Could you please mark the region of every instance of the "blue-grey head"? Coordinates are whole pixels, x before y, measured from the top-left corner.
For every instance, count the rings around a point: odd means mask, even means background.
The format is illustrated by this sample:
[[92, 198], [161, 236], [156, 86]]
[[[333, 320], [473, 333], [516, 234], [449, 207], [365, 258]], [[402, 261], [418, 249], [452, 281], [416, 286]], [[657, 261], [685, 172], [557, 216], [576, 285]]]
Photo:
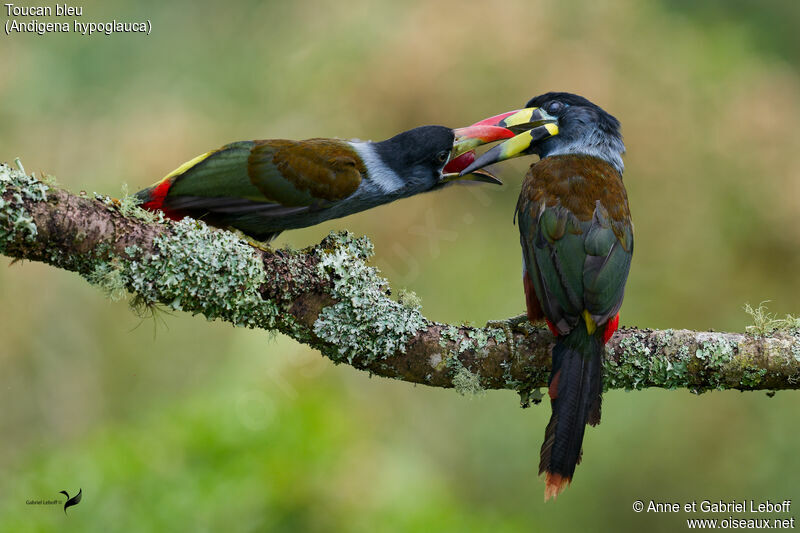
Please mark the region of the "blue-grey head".
[[549, 92], [530, 99], [522, 110], [508, 112], [482, 121], [476, 124], [504, 127], [518, 134], [514, 137], [488, 151], [463, 170], [465, 174], [497, 162], [524, 155], [535, 154], [542, 158], [567, 154], [584, 154], [605, 160], [621, 174], [625, 168], [622, 159], [625, 149], [620, 130], [620, 122], [613, 116], [584, 97], [564, 92]]

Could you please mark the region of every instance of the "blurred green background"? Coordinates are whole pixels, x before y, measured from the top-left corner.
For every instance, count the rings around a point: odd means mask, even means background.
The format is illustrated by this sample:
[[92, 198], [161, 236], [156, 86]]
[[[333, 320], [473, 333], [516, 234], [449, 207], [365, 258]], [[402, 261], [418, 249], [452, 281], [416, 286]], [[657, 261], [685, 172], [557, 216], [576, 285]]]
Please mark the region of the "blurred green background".
[[[21, 157], [28, 171], [52, 173], [68, 189], [119, 195], [124, 182], [137, 191], [189, 158], [230, 141], [256, 138], [332, 136], [380, 139], [420, 124], [462, 125], [524, 104], [529, 97], [553, 89], [585, 95], [621, 119], [628, 149], [625, 177], [636, 228], [636, 250], [621, 320], [629, 326], [743, 331], [749, 320], [741, 306], [769, 299], [774, 313], [800, 312], [800, 3], [735, 1], [493, 2], [441, 1], [85, 2], [82, 22], [152, 19], [152, 35], [16, 35], [0, 37], [0, 161]], [[37, 264], [0, 261], [0, 531], [470, 531], [683, 530], [686, 514], [633, 513], [633, 500], [797, 499], [791, 515], [800, 517], [798, 393], [713, 392], [697, 397], [685, 391], [609, 392], [605, 399], [603, 424], [587, 433], [584, 458], [573, 484], [555, 503], [543, 504], [543, 482], [537, 478], [538, 452], [550, 409], [545, 405], [522, 411], [513, 392], [492, 392], [478, 398], [377, 378], [332, 363], [284, 337], [166, 312], [141, 320], [122, 302], [112, 303], [76, 275]], [[374, 239], [377, 264], [396, 289], [415, 290], [429, 319], [481, 323], [523, 311], [518, 234], [511, 220], [526, 160], [514, 160], [501, 169], [506, 187], [455, 187], [279, 237], [278, 245], [305, 246], [342, 227]], [[84, 500], [66, 516], [59, 507], [26, 506], [26, 499], [60, 497], [81, 487]]]

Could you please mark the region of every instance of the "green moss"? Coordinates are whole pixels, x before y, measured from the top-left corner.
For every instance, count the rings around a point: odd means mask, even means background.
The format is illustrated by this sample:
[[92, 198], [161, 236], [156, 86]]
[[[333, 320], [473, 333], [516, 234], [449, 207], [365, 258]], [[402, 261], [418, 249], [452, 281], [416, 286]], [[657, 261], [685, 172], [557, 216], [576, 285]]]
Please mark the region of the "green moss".
[[774, 314], [769, 312], [765, 304], [770, 301], [762, 301], [756, 309], [746, 303], [743, 310], [752, 317], [753, 324], [746, 327], [746, 331], [751, 334], [763, 336], [768, 335], [777, 330], [790, 331], [796, 331], [800, 330], [800, 317], [796, 317], [788, 313], [784, 318], [779, 318]]
[[724, 339], [715, 339], [701, 342], [696, 350], [695, 355], [698, 359], [705, 361], [706, 368], [719, 369], [723, 368], [726, 364], [730, 362], [734, 354], [735, 345]]
[[87, 281], [101, 289], [110, 300], [115, 301], [120, 301], [125, 297], [127, 292], [125, 272], [120, 260], [116, 259], [106, 262], [101, 262], [97, 264], [90, 274], [86, 276]]
[[263, 299], [258, 290], [266, 280], [262, 262], [252, 248], [228, 232], [210, 230], [204, 223], [187, 218], [171, 225], [171, 231], [160, 234], [152, 241], [156, 253], [128, 262], [128, 286], [146, 302], [168, 301], [173, 309], [203, 314], [208, 319], [224, 318], [238, 326], [274, 328], [278, 310], [274, 303]]
[[636, 390], [648, 387], [658, 387], [674, 389], [688, 386], [691, 356], [687, 347], [683, 344], [677, 351], [668, 349], [675, 343], [674, 330], [666, 330], [653, 338], [655, 355], [645, 340], [649, 335], [645, 332], [637, 332], [623, 339], [619, 345], [622, 351], [617, 363], [607, 356], [604, 363], [605, 375], [604, 386], [606, 390], [613, 388], [623, 388], [627, 390]]
[[452, 381], [454, 387], [457, 393], [463, 396], [476, 396], [486, 394], [480, 383], [480, 377], [479, 373], [472, 374], [462, 363], [456, 370], [453, 376]]
[[143, 251], [142, 248], [137, 245], [132, 245], [125, 247], [125, 253], [128, 257], [128, 259], [134, 259], [142, 254]]
[[31, 215], [27, 210], [23, 202], [27, 200], [38, 201], [46, 201], [49, 187], [38, 180], [33, 176], [26, 175], [21, 163], [17, 158], [18, 171], [4, 164], [0, 164], [0, 252], [4, 251], [8, 244], [21, 238], [27, 241], [32, 241], [36, 238], [38, 231]]
[[497, 345], [506, 341], [506, 336], [502, 329], [498, 328], [483, 328], [469, 327], [464, 334], [460, 329], [451, 325], [447, 325], [440, 331], [439, 346], [446, 347], [449, 341], [455, 342], [457, 354], [463, 353], [469, 351], [473, 352], [479, 356], [487, 356], [489, 341], [494, 339]]
[[467, 335], [472, 341], [474, 350], [477, 355], [484, 356], [488, 355], [487, 348], [489, 340], [494, 337], [492, 335], [493, 330], [489, 330], [482, 328], [475, 328], [467, 331]]
[[487, 335], [491, 338], [493, 338], [497, 344], [501, 344], [505, 343], [509, 340], [507, 335], [505, 331], [501, 328], [486, 328]]
[[417, 310], [421, 309], [422, 305], [421, 299], [417, 296], [415, 292], [405, 289], [401, 289], [398, 295], [398, 302], [408, 308]]
[[[736, 349], [736, 345], [724, 339], [713, 339], [700, 342], [695, 352], [695, 358], [701, 362], [704, 375], [709, 387], [720, 389], [725, 382], [723, 372], [724, 367], [732, 361]], [[703, 389], [698, 389], [694, 392], [703, 392]]]
[[143, 209], [138, 206], [143, 202], [134, 195], [129, 194], [129, 190], [127, 184], [123, 184], [121, 188], [121, 198], [117, 199], [109, 196], [96, 193], [93, 193], [93, 197], [99, 201], [118, 211], [123, 217], [141, 220], [146, 223], [165, 223], [167, 220], [162, 211], [151, 211]]
[[458, 343], [460, 339], [459, 329], [452, 325], [446, 325], [440, 332], [439, 346], [446, 347], [448, 343], [447, 340], [452, 341]]
[[338, 302], [322, 310], [314, 325], [314, 334], [337, 347], [337, 353], [331, 355], [334, 360], [353, 362], [355, 357], [362, 357], [368, 362], [388, 357], [398, 351], [405, 352], [408, 341], [428, 324], [417, 308], [409, 308], [387, 297], [386, 280], [379, 276], [377, 269], [366, 265], [364, 260], [372, 256], [373, 250], [372, 243], [365, 237], [356, 239], [348, 232], [333, 233], [327, 240], [333, 247], [320, 251], [319, 274], [330, 275], [334, 281], [331, 294]]
[[652, 362], [649, 372], [649, 377], [648, 381], [655, 386], [660, 386], [669, 389], [674, 389], [686, 386], [688, 373], [688, 363], [685, 361], [672, 361], [663, 357], [655, 357]]
[[445, 354], [445, 364], [450, 370], [452, 377], [452, 384], [457, 393], [463, 396], [474, 396], [483, 394], [485, 392], [480, 383], [480, 374], [470, 372], [464, 365], [455, 353], [450, 352]]
[[747, 388], [753, 388], [759, 385], [768, 372], [767, 369], [759, 367], [752, 354], [739, 352], [738, 357], [734, 358], [727, 369], [733, 378], [738, 378], [740, 385]]
[[499, 363], [499, 365], [503, 370], [503, 378], [506, 388], [514, 390], [519, 390], [523, 385], [522, 381], [517, 380], [512, 377], [512, 362], [508, 360], [504, 360]]
[[118, 205], [118, 209], [121, 214], [126, 217], [133, 217], [136, 213], [141, 200], [135, 196], [129, 194], [128, 184], [124, 183], [121, 188], [121, 197]]
[[748, 387], [755, 387], [759, 385], [764, 377], [767, 373], [767, 369], [759, 368], [754, 368], [748, 367], [743, 370], [742, 377], [740, 381], [741, 385]]
[[605, 375], [604, 386], [606, 390], [610, 388], [623, 388], [627, 390], [640, 389], [647, 386], [646, 374], [645, 370], [651, 366], [650, 349], [636, 333], [623, 339], [618, 346], [623, 350], [617, 364], [605, 357], [604, 368]]

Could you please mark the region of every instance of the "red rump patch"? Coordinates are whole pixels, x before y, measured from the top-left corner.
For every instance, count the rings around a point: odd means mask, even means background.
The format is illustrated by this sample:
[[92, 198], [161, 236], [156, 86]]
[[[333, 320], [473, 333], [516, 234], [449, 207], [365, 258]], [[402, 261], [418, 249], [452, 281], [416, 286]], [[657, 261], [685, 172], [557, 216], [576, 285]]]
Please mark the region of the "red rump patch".
[[141, 207], [148, 210], [161, 210], [167, 218], [174, 220], [180, 220], [183, 216], [168, 211], [163, 208], [163, 204], [166, 197], [172, 184], [172, 180], [164, 180], [151, 189], [150, 194], [150, 199], [142, 204]]
[[152, 210], [160, 209], [172, 183], [168, 180], [164, 180], [151, 189], [150, 194], [150, 199], [142, 204], [141, 207], [145, 209]]
[[617, 313], [612, 319], [607, 322], [603, 335], [603, 343], [606, 344], [614, 334], [618, 328], [619, 320], [619, 314]]
[[554, 325], [549, 319], [545, 318], [546, 323], [552, 334], [556, 337], [560, 335], [558, 331]]

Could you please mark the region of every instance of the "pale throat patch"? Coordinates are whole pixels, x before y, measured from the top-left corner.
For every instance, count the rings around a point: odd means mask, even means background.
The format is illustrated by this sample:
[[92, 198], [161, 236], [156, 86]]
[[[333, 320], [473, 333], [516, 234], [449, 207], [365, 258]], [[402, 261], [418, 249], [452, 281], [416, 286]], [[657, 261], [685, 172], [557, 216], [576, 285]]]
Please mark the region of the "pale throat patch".
[[622, 154], [626, 151], [623, 143], [619, 138], [605, 139], [601, 140], [593, 136], [589, 139], [576, 140], [560, 146], [553, 150], [548, 152], [547, 156], [574, 154], [581, 154], [596, 157], [605, 161], [612, 165], [621, 175], [624, 171], [624, 164], [622, 158]]
[[367, 168], [367, 179], [374, 184], [385, 194], [389, 194], [402, 189], [407, 183], [394, 171], [385, 165], [369, 143], [353, 142], [348, 142], [359, 155]]

